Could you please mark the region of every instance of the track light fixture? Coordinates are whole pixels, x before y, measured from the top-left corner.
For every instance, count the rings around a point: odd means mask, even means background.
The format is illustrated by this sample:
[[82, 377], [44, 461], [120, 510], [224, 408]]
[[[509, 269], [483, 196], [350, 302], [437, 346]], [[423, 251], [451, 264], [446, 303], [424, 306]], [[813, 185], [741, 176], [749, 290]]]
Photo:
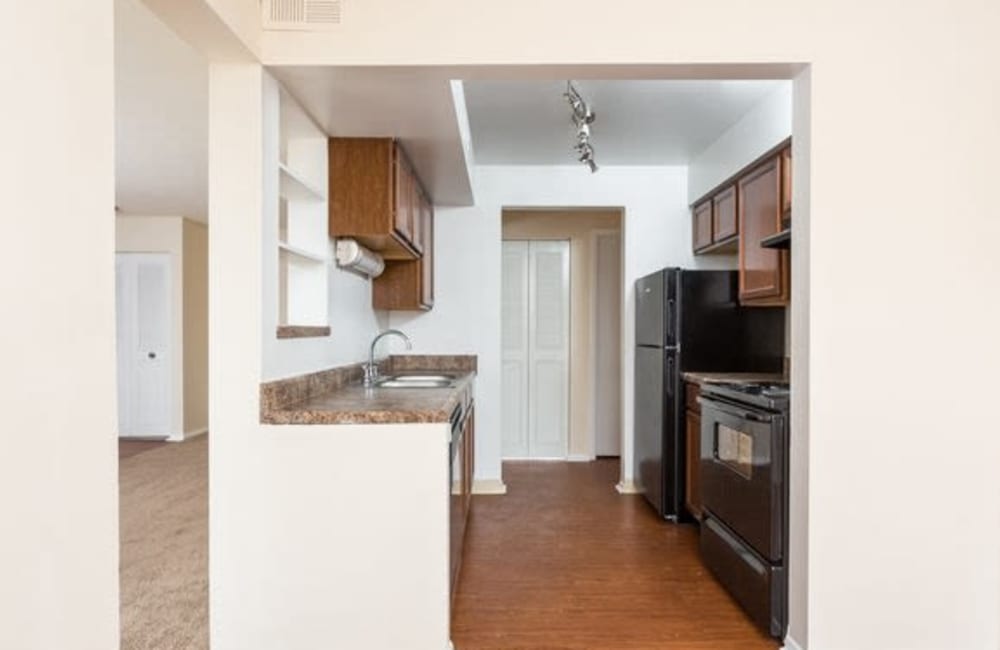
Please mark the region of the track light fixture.
[[564, 94], [572, 109], [572, 120], [577, 130], [577, 141], [574, 148], [579, 156], [578, 160], [587, 165], [593, 174], [599, 169], [594, 159], [594, 149], [590, 142], [590, 125], [595, 121], [596, 115], [589, 106], [574, 86], [572, 81], [567, 81], [567, 88]]

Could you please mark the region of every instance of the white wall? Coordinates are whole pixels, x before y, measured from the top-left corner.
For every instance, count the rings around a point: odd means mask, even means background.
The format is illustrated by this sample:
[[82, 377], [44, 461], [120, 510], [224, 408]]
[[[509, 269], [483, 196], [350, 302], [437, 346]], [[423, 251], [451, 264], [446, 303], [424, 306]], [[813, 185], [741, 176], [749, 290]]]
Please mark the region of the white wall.
[[693, 157], [688, 168], [688, 200], [689, 204], [699, 199], [716, 186], [737, 173], [740, 169], [792, 135], [792, 82], [781, 84], [701, 152]]
[[204, 56], [175, 34], [140, 0], [115, 0], [115, 105], [116, 205], [126, 214], [182, 214], [203, 221], [207, 215], [207, 119], [208, 63]]
[[686, 169], [682, 167], [605, 167], [593, 175], [582, 166], [478, 166], [475, 208], [437, 208], [435, 226], [436, 301], [434, 310], [425, 314], [390, 313], [390, 323], [412, 335], [415, 351], [426, 353], [468, 353], [480, 356], [477, 386], [477, 480], [501, 479], [500, 390], [500, 314], [501, 214], [504, 207], [623, 207], [623, 296], [622, 349], [623, 479], [627, 488], [632, 480], [632, 458], [634, 307], [633, 285], [637, 278], [666, 266], [732, 268], [732, 257], [694, 257], [691, 251], [691, 221], [687, 203]]
[[262, 323], [261, 256], [266, 209], [261, 178], [264, 123], [263, 98], [267, 78], [259, 65], [212, 65], [211, 70], [210, 213], [212, 222], [210, 288], [210, 427], [209, 508], [211, 644], [215, 650], [270, 650], [276, 648], [413, 648], [445, 650], [448, 636], [448, 488], [448, 425], [264, 426], [259, 421], [259, 390], [264, 362], [259, 352]]
[[0, 647], [21, 650], [79, 649], [106, 650], [119, 647], [118, 600], [118, 517], [115, 384], [114, 229], [113, 16], [111, 0], [55, 0], [51, 2], [7, 5], [11, 11], [0, 24], [0, 82], [5, 89], [0, 124], [4, 153], [0, 158], [0, 179], [5, 205], [0, 217], [6, 237], [4, 252], [0, 257], [0, 290], [4, 316], [0, 324], [0, 407], [3, 413], [0, 436], [0, 511], [4, 516], [0, 538]]
[[[385, 323], [386, 316], [372, 308], [371, 280], [337, 268], [334, 260], [332, 240], [326, 244], [329, 261], [327, 280], [329, 337], [278, 339], [279, 305], [278, 209], [279, 85], [270, 75], [265, 73], [263, 103], [265, 181], [263, 188], [264, 214], [262, 225], [261, 265], [262, 273], [262, 333], [263, 381], [293, 376], [365, 360], [371, 341], [380, 328], [379, 322]], [[326, 162], [325, 158], [322, 163], [324, 173]], [[387, 342], [384, 349], [391, 349]]]

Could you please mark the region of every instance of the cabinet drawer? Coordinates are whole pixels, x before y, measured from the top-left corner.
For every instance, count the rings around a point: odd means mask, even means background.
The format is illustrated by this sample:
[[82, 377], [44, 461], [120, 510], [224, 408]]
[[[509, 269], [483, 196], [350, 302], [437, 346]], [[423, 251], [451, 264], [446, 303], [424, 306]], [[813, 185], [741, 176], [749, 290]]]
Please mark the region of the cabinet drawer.
[[686, 385], [686, 408], [692, 411], [699, 413], [701, 412], [701, 407], [697, 400], [697, 399], [700, 394], [700, 385], [693, 382], [688, 382]]
[[700, 531], [700, 553], [704, 562], [725, 588], [740, 604], [755, 623], [761, 628], [777, 638], [782, 638], [786, 630], [787, 608], [786, 599], [787, 587], [783, 565], [768, 563], [709, 513], [703, 521]]

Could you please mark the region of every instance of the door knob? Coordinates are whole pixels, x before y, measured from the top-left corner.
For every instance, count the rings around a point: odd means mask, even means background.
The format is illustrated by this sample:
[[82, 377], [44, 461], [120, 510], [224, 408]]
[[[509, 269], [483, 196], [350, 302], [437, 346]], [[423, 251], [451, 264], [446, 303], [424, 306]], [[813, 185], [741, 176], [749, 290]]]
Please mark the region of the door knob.
[[147, 356], [148, 356], [149, 359], [155, 359], [156, 357], [156, 356], [155, 352], [149, 352]]

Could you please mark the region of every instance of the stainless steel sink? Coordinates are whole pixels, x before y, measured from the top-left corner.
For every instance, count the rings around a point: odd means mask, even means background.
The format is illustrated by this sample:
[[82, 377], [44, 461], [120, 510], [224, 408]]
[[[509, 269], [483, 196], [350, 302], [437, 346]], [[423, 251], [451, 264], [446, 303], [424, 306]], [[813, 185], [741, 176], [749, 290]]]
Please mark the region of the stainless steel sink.
[[412, 382], [443, 381], [453, 382], [455, 378], [453, 375], [445, 374], [407, 374], [405, 375], [400, 375], [390, 376], [390, 378], [397, 381]]
[[427, 375], [406, 375], [390, 376], [380, 379], [376, 382], [375, 386], [379, 388], [446, 388], [454, 385], [455, 378], [449, 375], [429, 374]]

